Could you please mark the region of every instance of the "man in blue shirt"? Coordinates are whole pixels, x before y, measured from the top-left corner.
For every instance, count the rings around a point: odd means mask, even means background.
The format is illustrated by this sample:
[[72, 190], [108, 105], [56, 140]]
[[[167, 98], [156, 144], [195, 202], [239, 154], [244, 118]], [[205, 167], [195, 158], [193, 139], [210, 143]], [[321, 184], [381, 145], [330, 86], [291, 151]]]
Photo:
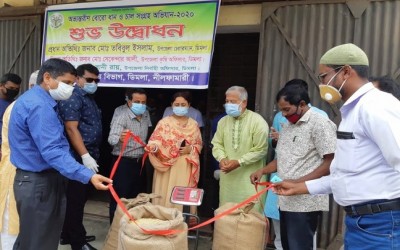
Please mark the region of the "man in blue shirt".
[[68, 141], [64, 135], [64, 127], [56, 111], [57, 107], [56, 100], [66, 100], [71, 96], [73, 89], [72, 85], [75, 81], [76, 71], [72, 64], [60, 59], [52, 58], [43, 63], [38, 74], [38, 84], [21, 96], [15, 103], [10, 119], [9, 141], [11, 152], [11, 161], [17, 168], [14, 183], [14, 189], [18, 212], [20, 219], [20, 231], [13, 250], [52, 250], [57, 249], [65, 214], [66, 203], [65, 192], [67, 182], [65, 177], [85, 183], [91, 182], [98, 190], [107, 190], [108, 186], [103, 183], [111, 184], [111, 180], [101, 175], [96, 174], [90, 169], [78, 163], [70, 154]]
[[[94, 99], [93, 95], [97, 89], [99, 70], [91, 64], [84, 64], [77, 67], [77, 80], [72, 95], [68, 100], [60, 101], [58, 105], [59, 113], [64, 123], [68, 139], [70, 143], [73, 155], [76, 160], [95, 172], [98, 172], [98, 166], [97, 161], [100, 155], [100, 146], [102, 138], [102, 133], [101, 112]], [[72, 249], [96, 249], [87, 242], [95, 240], [95, 236], [86, 236], [86, 231], [83, 224], [84, 207], [87, 199], [87, 192], [89, 185], [73, 180], [69, 180], [67, 191], [67, 204], [66, 215], [60, 241], [61, 245], [71, 244]]]
[[[22, 81], [21, 77], [15, 74], [11, 73], [6, 73], [8, 74], [3, 75], [0, 80], [0, 130], [1, 132], [3, 121], [3, 115], [7, 107], [13, 102], [15, 98], [18, 94], [20, 89], [20, 85]], [[0, 133], [0, 146], [2, 142], [2, 138]], [[1, 155], [0, 153], [0, 157], [1, 159]]]

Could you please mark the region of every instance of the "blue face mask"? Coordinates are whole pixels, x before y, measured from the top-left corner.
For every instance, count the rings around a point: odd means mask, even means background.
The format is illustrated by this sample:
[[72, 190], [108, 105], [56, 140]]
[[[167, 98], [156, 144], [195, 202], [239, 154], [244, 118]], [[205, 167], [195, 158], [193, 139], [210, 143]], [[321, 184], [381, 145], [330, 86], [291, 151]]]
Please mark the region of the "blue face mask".
[[227, 103], [224, 105], [226, 113], [230, 116], [235, 117], [236, 117], [240, 116], [241, 112], [240, 108], [240, 104]]
[[173, 113], [178, 116], [183, 116], [187, 115], [188, 111], [188, 107], [173, 107]]
[[85, 83], [83, 89], [83, 90], [89, 94], [92, 94], [96, 92], [97, 88], [97, 84], [93, 82], [91, 83]]
[[146, 104], [136, 103], [132, 103], [131, 110], [135, 115], [141, 115], [145, 112], [147, 107]]

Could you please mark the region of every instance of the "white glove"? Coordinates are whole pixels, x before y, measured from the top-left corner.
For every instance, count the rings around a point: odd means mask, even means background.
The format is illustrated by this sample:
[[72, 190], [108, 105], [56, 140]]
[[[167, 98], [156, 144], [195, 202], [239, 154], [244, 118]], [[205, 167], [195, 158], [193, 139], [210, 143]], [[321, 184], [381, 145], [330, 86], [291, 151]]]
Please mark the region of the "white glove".
[[215, 170], [214, 173], [214, 178], [217, 180], [221, 179], [220, 178], [220, 170]]
[[89, 153], [87, 153], [81, 156], [82, 160], [84, 166], [96, 173], [98, 172], [98, 165], [95, 160], [91, 157]]

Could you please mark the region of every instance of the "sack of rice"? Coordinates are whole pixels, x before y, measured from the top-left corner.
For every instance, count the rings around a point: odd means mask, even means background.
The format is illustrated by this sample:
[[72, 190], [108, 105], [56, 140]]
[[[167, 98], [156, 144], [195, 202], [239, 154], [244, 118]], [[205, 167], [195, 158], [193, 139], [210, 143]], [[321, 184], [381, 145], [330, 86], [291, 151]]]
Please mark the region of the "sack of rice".
[[[118, 250], [129, 250], [133, 249], [138, 250], [183, 250], [188, 249], [187, 232], [187, 225], [184, 221], [182, 213], [175, 208], [168, 208], [157, 205], [144, 205], [130, 209], [129, 212], [136, 221], [137, 224], [129, 220], [128, 216], [125, 215], [121, 218], [118, 245]], [[185, 230], [182, 232], [177, 234], [164, 236], [158, 235], [146, 234], [141, 228], [148, 230]]]
[[[255, 203], [250, 203], [243, 207], [235, 210], [231, 213], [215, 221], [213, 237], [213, 250], [260, 250], [264, 248], [266, 233], [269, 228], [268, 220], [258, 212], [252, 209]], [[215, 216], [237, 205], [233, 203], [227, 203], [220, 207], [215, 212]]]
[[[104, 243], [103, 250], [113, 250], [117, 249], [118, 243], [118, 234], [120, 226], [120, 221], [124, 213], [120, 207], [121, 206], [117, 206], [116, 211], [115, 210], [113, 221], [110, 227]], [[153, 194], [140, 193], [136, 198], [129, 199], [121, 198], [122, 203], [123, 203], [128, 210], [131, 208], [141, 205], [147, 204], [151, 204], [151, 199], [160, 197], [162, 196], [155, 194], [151, 193]]]

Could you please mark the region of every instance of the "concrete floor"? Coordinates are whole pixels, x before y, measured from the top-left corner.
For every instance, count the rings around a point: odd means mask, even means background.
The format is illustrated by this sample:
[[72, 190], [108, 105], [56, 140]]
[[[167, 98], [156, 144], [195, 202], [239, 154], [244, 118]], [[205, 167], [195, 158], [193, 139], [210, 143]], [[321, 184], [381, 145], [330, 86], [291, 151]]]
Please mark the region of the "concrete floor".
[[[94, 247], [100, 250], [102, 249], [110, 224], [109, 225], [108, 210], [108, 203], [99, 201], [93, 201], [89, 200], [86, 204], [85, 209], [84, 224], [88, 235], [96, 235], [96, 240], [89, 243]], [[198, 250], [210, 250], [212, 246], [211, 230], [209, 226], [200, 230], [201, 234], [199, 238], [199, 243]], [[70, 245], [60, 245], [58, 250], [69, 250], [71, 249]], [[194, 249], [194, 240], [189, 240], [189, 248], [190, 250]]]
[[[96, 235], [96, 240], [89, 243], [94, 247], [100, 250], [102, 249], [109, 228], [108, 207], [108, 202], [97, 201], [89, 200], [86, 204], [85, 209], [84, 224], [88, 235]], [[208, 226], [201, 228], [199, 240], [198, 250], [211, 250], [212, 246], [212, 231], [210, 226]], [[60, 245], [57, 250], [69, 250], [71, 249], [70, 245]], [[189, 249], [191, 250], [195, 249], [194, 246], [194, 240], [190, 239], [189, 242]], [[343, 250], [343, 245], [341, 249], [340, 246], [328, 249], [333, 250], [338, 249]], [[272, 247], [267, 249], [273, 249]]]

